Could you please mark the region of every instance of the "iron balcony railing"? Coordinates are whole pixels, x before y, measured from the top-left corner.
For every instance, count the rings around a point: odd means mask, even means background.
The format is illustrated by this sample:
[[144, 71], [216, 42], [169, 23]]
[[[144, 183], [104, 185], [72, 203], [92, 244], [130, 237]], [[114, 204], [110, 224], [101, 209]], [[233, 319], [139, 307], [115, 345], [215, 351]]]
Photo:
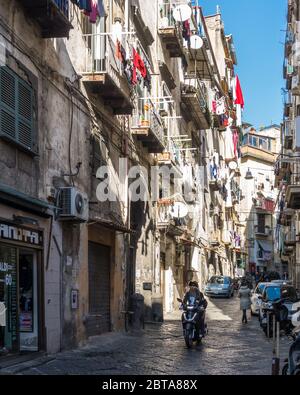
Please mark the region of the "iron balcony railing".
[[159, 3], [159, 29], [164, 29], [172, 27], [176, 27], [179, 28], [179, 23], [175, 20], [173, 16], [173, 12], [176, 6], [185, 2], [181, 1], [160, 0]]
[[285, 236], [285, 243], [287, 244], [291, 243], [295, 243], [297, 239], [296, 235], [297, 235], [295, 226], [291, 226], [289, 229], [289, 230]]
[[133, 114], [132, 123], [132, 128], [139, 128], [146, 127], [151, 129], [151, 130], [161, 142], [165, 143], [165, 138], [164, 131], [165, 129], [161, 118], [156, 107], [150, 98], [138, 98], [138, 105], [136, 109]]
[[182, 91], [183, 94], [196, 93], [198, 98], [199, 105], [204, 113], [208, 110], [208, 95], [206, 85], [198, 78], [194, 76], [186, 76], [184, 80], [184, 85]]
[[96, 33], [94, 34], [84, 34], [83, 38], [85, 45], [85, 54], [83, 62], [82, 73], [87, 74], [100, 73], [104, 73], [108, 72], [110, 68], [112, 68], [121, 75], [123, 74], [122, 62], [120, 60], [116, 55], [116, 46], [109, 34], [105, 33]]

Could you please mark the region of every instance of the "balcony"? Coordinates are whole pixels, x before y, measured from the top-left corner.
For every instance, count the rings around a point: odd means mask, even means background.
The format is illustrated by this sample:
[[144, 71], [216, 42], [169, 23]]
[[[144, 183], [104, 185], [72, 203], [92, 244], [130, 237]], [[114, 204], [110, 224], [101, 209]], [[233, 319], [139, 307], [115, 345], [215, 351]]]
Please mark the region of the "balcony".
[[180, 23], [176, 22], [173, 17], [173, 5], [171, 1], [164, 4], [160, 4], [159, 15], [159, 20], [158, 33], [162, 40], [171, 58], [178, 58], [184, 56], [185, 52], [183, 41], [182, 30]]
[[182, 103], [185, 107], [187, 112], [196, 125], [199, 129], [206, 130], [210, 128], [211, 122], [210, 113], [208, 107], [208, 101], [207, 90], [205, 84], [200, 81], [197, 77], [186, 77], [184, 83], [182, 86], [181, 93]]
[[156, 154], [165, 152], [165, 141], [164, 126], [161, 118], [159, 114], [154, 105], [150, 99], [138, 99], [138, 107], [135, 112], [133, 116], [133, 120], [131, 130], [132, 134], [136, 136], [138, 140], [142, 143], [144, 147], [148, 149], [149, 153]]
[[37, 21], [41, 28], [43, 38], [59, 38], [68, 37], [72, 26], [69, 20], [69, 0], [23, 0], [22, 4], [28, 12], [28, 16], [33, 19]]
[[260, 226], [256, 225], [255, 228], [255, 236], [258, 238], [263, 237], [261, 238], [266, 238], [270, 236], [271, 234], [271, 230], [269, 226]]
[[183, 235], [187, 229], [186, 224], [184, 219], [175, 219], [170, 215], [170, 210], [175, 201], [168, 199], [161, 199], [158, 203], [158, 211], [157, 226], [158, 230], [166, 232], [169, 235], [175, 237], [179, 237]]
[[295, 119], [294, 129], [293, 138], [293, 145], [292, 147], [295, 152], [300, 152], [300, 116], [297, 116]]
[[230, 231], [228, 230], [224, 230], [222, 233], [222, 241], [225, 246], [231, 246], [232, 244], [232, 236]]
[[293, 141], [294, 129], [293, 131], [294, 127], [293, 121], [289, 120], [285, 120], [282, 126], [282, 132], [283, 144], [284, 148], [288, 150], [292, 149]]
[[215, 230], [217, 231], [213, 231], [210, 235], [210, 243], [211, 247], [216, 248], [220, 246], [221, 244], [221, 230]]
[[85, 55], [81, 72], [83, 77], [83, 81], [92, 93], [99, 95], [104, 101], [106, 105], [111, 107], [115, 115], [131, 115], [133, 110], [133, 104], [130, 98], [131, 91], [129, 83], [123, 71], [123, 66], [121, 61], [116, 57], [116, 47], [110, 36], [105, 33], [97, 34], [84, 34], [83, 37], [85, 45]]
[[287, 208], [298, 210], [300, 209], [300, 170], [299, 168], [299, 173], [296, 173], [292, 174], [290, 182], [288, 186], [287, 185], [286, 196]]
[[180, 169], [180, 165], [172, 152], [163, 152], [165, 153], [158, 154], [157, 157], [157, 161], [160, 166], [165, 166], [169, 167], [169, 168], [174, 175], [174, 178], [179, 178], [179, 179], [183, 177], [183, 174], [181, 170]]
[[285, 237], [284, 245], [287, 247], [292, 247], [296, 246], [297, 241], [298, 237], [296, 235], [296, 229], [293, 227], [291, 227]]
[[299, 75], [296, 75], [292, 77], [291, 82], [291, 90], [293, 95], [296, 96], [300, 96], [300, 86]]

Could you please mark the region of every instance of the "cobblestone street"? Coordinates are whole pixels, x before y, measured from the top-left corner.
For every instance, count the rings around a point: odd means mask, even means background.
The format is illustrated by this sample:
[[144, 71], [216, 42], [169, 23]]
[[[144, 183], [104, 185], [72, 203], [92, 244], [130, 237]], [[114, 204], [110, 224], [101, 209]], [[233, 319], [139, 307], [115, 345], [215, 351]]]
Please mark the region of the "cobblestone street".
[[[63, 375], [78, 375], [82, 374], [95, 375], [127, 375], [138, 374], [151, 375], [172, 374], [187, 375], [241, 375], [245, 374], [256, 375], [271, 375], [272, 363], [272, 341], [268, 341], [259, 326], [257, 318], [252, 318], [248, 325], [242, 325], [239, 307], [239, 300], [236, 298], [231, 300], [219, 300], [213, 299], [209, 301], [208, 316], [209, 335], [200, 346], [195, 346], [191, 351], [186, 348], [183, 339], [179, 313], [169, 317], [163, 325], [153, 325], [147, 324], [144, 332], [140, 336], [112, 333], [91, 339], [88, 345], [78, 350], [62, 353], [55, 356], [45, 357], [0, 371], [0, 374], [48, 375], [58, 374]], [[287, 340], [281, 340], [281, 359], [286, 358], [288, 347]]]

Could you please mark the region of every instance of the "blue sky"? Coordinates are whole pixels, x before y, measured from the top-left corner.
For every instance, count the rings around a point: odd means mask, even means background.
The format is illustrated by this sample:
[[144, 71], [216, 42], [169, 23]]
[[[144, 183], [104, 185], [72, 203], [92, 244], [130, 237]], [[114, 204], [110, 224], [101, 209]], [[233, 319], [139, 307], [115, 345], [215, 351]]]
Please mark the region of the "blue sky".
[[285, 85], [282, 74], [283, 70], [284, 43], [285, 37], [287, 0], [199, 0], [199, 5], [203, 7], [204, 15], [210, 15], [216, 12], [216, 5], [220, 5], [226, 34], [233, 34], [237, 53], [238, 61], [237, 73], [241, 81], [245, 100], [244, 120], [258, 128], [282, 121], [283, 107], [283, 101], [281, 90]]

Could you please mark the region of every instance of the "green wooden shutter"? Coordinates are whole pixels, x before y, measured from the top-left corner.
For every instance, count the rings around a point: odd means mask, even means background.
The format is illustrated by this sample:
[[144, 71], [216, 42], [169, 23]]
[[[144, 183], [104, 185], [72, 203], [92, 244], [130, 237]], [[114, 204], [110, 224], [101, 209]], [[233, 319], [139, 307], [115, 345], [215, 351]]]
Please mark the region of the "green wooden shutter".
[[17, 132], [16, 117], [15, 118], [16, 110], [16, 80], [15, 76], [8, 71], [6, 67], [1, 67], [0, 82], [0, 93], [1, 102], [0, 100], [1, 108], [0, 114], [1, 118], [1, 124], [0, 122], [1, 130], [1, 135], [6, 136], [14, 140], [15, 140], [17, 136]]
[[18, 82], [18, 87], [17, 91], [18, 95], [18, 102], [17, 121], [18, 139], [19, 143], [29, 149], [33, 149], [33, 110], [32, 89], [26, 84], [19, 79]]
[[18, 144], [28, 150], [33, 151], [33, 129], [33, 89], [15, 73], [7, 67], [0, 67], [0, 136], [8, 139]]

